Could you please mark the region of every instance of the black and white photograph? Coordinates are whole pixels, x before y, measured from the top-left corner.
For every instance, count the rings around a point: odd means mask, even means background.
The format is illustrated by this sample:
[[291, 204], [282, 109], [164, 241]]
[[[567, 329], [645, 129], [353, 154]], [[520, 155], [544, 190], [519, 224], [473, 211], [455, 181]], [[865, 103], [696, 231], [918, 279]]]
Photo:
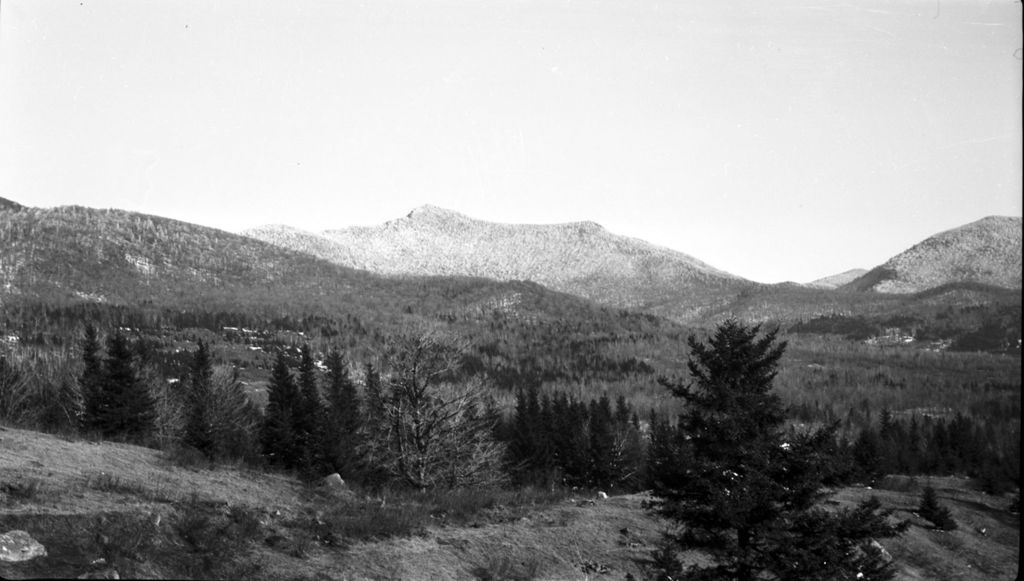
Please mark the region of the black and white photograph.
[[492, 581], [1009, 581], [1019, 578], [1024, 38], [1021, 1], [981, 0], [0, 0], [0, 578]]

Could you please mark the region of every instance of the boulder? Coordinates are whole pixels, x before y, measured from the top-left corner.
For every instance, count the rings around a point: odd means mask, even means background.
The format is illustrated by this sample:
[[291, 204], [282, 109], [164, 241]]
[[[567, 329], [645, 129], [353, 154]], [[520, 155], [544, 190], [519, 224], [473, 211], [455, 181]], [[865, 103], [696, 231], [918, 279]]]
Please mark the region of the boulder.
[[870, 544], [878, 553], [885, 563], [889, 563], [892, 562], [893, 558], [889, 552], [876, 540], [872, 539]]
[[338, 473], [332, 473], [322, 479], [322, 485], [328, 488], [333, 489], [342, 489], [346, 488], [346, 484], [343, 480]]
[[0, 561], [7, 562], [16, 562], [27, 561], [47, 554], [45, 547], [26, 532], [21, 530], [13, 530], [0, 535]]

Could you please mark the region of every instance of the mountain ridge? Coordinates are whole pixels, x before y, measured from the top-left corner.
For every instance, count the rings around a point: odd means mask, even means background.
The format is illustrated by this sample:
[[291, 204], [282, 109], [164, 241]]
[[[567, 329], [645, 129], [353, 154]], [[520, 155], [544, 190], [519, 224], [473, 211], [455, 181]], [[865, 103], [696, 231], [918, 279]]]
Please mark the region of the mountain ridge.
[[1021, 218], [1006, 216], [988, 216], [981, 219], [937, 233], [895, 255], [882, 264], [840, 287], [849, 290], [903, 294], [919, 292], [954, 282], [971, 282], [1018, 290], [1022, 285]]
[[451, 210], [425, 204], [402, 217], [376, 226], [362, 226], [314, 233], [284, 226], [268, 226], [242, 231], [245, 235], [317, 256], [337, 264], [385, 275], [449, 275], [476, 276], [505, 281], [527, 279], [561, 292], [571, 293], [609, 306], [658, 310], [670, 304], [678, 312], [686, 297], [686, 315], [722, 305], [733, 293], [759, 285], [714, 267], [690, 255], [634, 238], [613, 234], [595, 222], [583, 221], [554, 224], [509, 224], [479, 220]]

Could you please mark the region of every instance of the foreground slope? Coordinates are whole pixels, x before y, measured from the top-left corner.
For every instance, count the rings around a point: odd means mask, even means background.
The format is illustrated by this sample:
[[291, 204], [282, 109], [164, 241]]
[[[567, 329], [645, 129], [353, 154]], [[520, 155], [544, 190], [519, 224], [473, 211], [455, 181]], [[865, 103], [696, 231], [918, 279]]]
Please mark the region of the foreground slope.
[[874, 291], [888, 293], [914, 293], [953, 283], [974, 283], [1020, 290], [1022, 283], [1022, 218], [991, 216], [932, 236], [891, 258], [883, 264], [846, 284], [843, 288], [860, 291]]
[[250, 236], [294, 250], [306, 252], [342, 265], [388, 275], [456, 275], [484, 277], [499, 280], [526, 280], [612, 306], [641, 308], [680, 318], [690, 318], [711, 307], [721, 305], [731, 296], [756, 284], [708, 265], [691, 256], [634, 239], [612, 234], [592, 221], [550, 225], [505, 224], [482, 221], [433, 206], [423, 206], [405, 217], [374, 227], [358, 227], [315, 234], [281, 226], [264, 227], [245, 232]]
[[[145, 578], [362, 579], [402, 579], [413, 580], [506, 578], [620, 580], [630, 574], [643, 579], [643, 567], [666, 525], [642, 508], [645, 495], [616, 496], [598, 501], [587, 493], [530, 505], [480, 507], [467, 521], [451, 522], [441, 513], [423, 516], [427, 525], [406, 533], [377, 538], [330, 536], [323, 528], [347, 516], [415, 513], [420, 509], [415, 498], [391, 499], [350, 491], [340, 496], [303, 485], [292, 477], [229, 467], [182, 467], [164, 453], [130, 445], [73, 441], [26, 430], [0, 427], [0, 532], [24, 529], [46, 547], [48, 555], [25, 563], [0, 563], [0, 577], [11, 579], [48, 577], [69, 578], [112, 564], [121, 577]], [[897, 579], [1009, 580], [1015, 578], [1018, 563], [1019, 519], [1005, 510], [1006, 499], [977, 493], [964, 480], [944, 478], [916, 481], [896, 477], [884, 479], [875, 489], [840, 488], [831, 504], [850, 506], [873, 494], [913, 524], [903, 537], [882, 541], [897, 562]], [[954, 532], [939, 532], [915, 514], [922, 485], [932, 484], [961, 527]], [[229, 539], [217, 554], [191, 542], [206, 527]], [[381, 512], [383, 502], [403, 504], [390, 513]], [[90, 565], [105, 554], [114, 562]], [[700, 554], [687, 554], [686, 559], [701, 559]]]

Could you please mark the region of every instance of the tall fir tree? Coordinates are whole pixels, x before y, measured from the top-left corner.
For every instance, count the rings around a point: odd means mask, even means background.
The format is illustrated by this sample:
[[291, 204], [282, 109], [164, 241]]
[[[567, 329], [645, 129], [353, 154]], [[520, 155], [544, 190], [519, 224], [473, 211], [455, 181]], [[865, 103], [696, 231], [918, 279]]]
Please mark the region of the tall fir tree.
[[326, 394], [327, 404], [324, 445], [324, 455], [332, 469], [347, 478], [351, 477], [358, 471], [359, 465], [358, 451], [360, 444], [359, 438], [360, 426], [360, 404], [355, 385], [350, 376], [346, 362], [340, 351], [333, 350], [328, 354], [325, 364], [327, 368]]
[[213, 371], [212, 360], [208, 347], [203, 341], [199, 339], [190, 368], [189, 382], [186, 395], [186, 421], [184, 439], [184, 443], [198, 450], [208, 458], [213, 458], [215, 445], [212, 412], [212, 385]]
[[949, 509], [938, 502], [936, 490], [930, 486], [926, 486], [923, 490], [918, 512], [920, 516], [928, 520], [938, 529], [946, 531], [954, 530], [958, 528], [956, 523]]
[[309, 344], [304, 344], [300, 349], [300, 359], [298, 371], [298, 385], [300, 393], [300, 401], [295, 418], [295, 427], [303, 471], [309, 476], [315, 476], [327, 469], [327, 460], [324, 455], [324, 441], [326, 437], [324, 430], [325, 419], [323, 415], [324, 409], [318, 386], [316, 365]]
[[86, 324], [84, 331], [84, 335], [81, 343], [83, 370], [78, 379], [80, 391], [83, 399], [82, 430], [100, 433], [102, 424], [101, 418], [107, 415], [108, 410], [112, 407], [109, 396], [103, 388], [104, 375], [100, 344], [96, 328], [91, 324]]
[[831, 471], [828, 455], [835, 428], [805, 434], [784, 429], [784, 407], [771, 389], [785, 347], [774, 330], [760, 335], [760, 326], [747, 326], [732, 320], [720, 324], [705, 344], [689, 336], [690, 359], [687, 366], [692, 382], [662, 382], [688, 404], [679, 424], [687, 438], [679, 462], [685, 462], [685, 477], [655, 488], [661, 514], [686, 526], [670, 538], [681, 548], [698, 548], [712, 557], [712, 565], [695, 565], [686, 571], [685, 579], [729, 579], [748, 581], [763, 578], [796, 579], [889, 579], [894, 572], [869, 545], [872, 538], [896, 535], [902, 526], [889, 525], [876, 500], [854, 509], [830, 513], [815, 505], [825, 497], [822, 484]]
[[140, 382], [133, 360], [133, 356], [128, 339], [118, 330], [108, 338], [103, 373], [103, 384], [104, 398], [111, 405], [100, 413], [100, 430], [106, 437], [123, 437], [133, 441], [142, 441], [151, 429], [155, 413], [154, 401], [147, 388]]
[[268, 400], [261, 435], [261, 442], [264, 455], [270, 463], [287, 468], [297, 468], [301, 460], [299, 442], [295, 427], [295, 419], [300, 410], [301, 396], [287, 363], [284, 353], [277, 353], [268, 390]]

